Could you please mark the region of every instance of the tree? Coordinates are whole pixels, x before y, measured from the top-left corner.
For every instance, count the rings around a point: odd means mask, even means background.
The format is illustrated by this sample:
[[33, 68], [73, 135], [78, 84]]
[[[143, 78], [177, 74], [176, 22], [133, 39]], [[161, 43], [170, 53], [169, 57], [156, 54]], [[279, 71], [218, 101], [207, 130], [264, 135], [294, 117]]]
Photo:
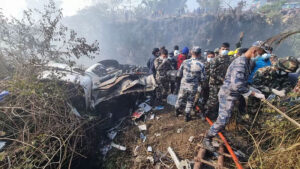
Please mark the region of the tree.
[[97, 41], [90, 44], [87, 41], [84, 37], [78, 37], [76, 32], [61, 24], [62, 14], [62, 9], [57, 9], [53, 0], [50, 0], [48, 5], [46, 5], [42, 11], [37, 10], [30, 10], [24, 11], [24, 15], [21, 20], [14, 18], [10, 20], [2, 15], [0, 15], [0, 42], [1, 40], [0, 49], [0, 53], [6, 61], [18, 67], [21, 65], [28, 63], [42, 64], [51, 61], [67, 63], [73, 63], [75, 59], [84, 56], [92, 59], [99, 51], [99, 45]]
[[206, 12], [210, 13], [214, 13], [218, 11], [220, 7], [221, 3], [220, 0], [197, 0], [198, 4], [199, 2], [200, 8], [201, 8]]
[[143, 0], [141, 4], [145, 6], [147, 10], [151, 12], [154, 11], [161, 11], [165, 13], [166, 14], [175, 14], [179, 11], [177, 10], [183, 9], [187, 6], [186, 5], [187, 0]]

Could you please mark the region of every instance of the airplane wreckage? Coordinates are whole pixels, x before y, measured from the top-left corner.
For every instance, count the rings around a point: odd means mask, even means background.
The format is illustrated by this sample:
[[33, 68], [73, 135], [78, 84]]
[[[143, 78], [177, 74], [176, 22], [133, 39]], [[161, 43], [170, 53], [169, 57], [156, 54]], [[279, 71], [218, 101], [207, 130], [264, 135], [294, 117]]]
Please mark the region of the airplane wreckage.
[[120, 64], [115, 60], [103, 60], [91, 66], [84, 71], [76, 67], [71, 67], [65, 64], [55, 63], [50, 63], [46, 65], [46, 70], [41, 73], [39, 78], [44, 81], [56, 79], [62, 83], [67, 84], [69, 91], [70, 105], [76, 115], [80, 116], [86, 113], [93, 112], [99, 104], [122, 96], [144, 92], [149, 92], [155, 90], [156, 84], [153, 75], [147, 75], [147, 69], [142, 67], [124, 64]]

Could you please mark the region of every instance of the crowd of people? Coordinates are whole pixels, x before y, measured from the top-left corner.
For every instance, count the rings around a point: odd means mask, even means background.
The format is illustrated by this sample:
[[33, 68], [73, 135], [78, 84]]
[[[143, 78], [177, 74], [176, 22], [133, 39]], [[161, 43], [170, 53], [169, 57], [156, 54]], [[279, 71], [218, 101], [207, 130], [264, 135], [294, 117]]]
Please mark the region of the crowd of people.
[[212, 138], [216, 136], [219, 131], [223, 130], [230, 119], [235, 105], [238, 105], [239, 110], [244, 111], [247, 105], [256, 108], [260, 101], [266, 99], [269, 95], [274, 94], [279, 97], [284, 97], [288, 92], [292, 90], [293, 86], [290, 82], [288, 74], [296, 71], [299, 67], [299, 61], [294, 57], [290, 56], [278, 59], [274, 53], [272, 48], [260, 41], [256, 41], [250, 48], [240, 48], [240, 44], [235, 50], [230, 51], [230, 44], [226, 42], [221, 44], [221, 46], [212, 51], [208, 50], [204, 50], [202, 57], [202, 49], [198, 46], [194, 46], [190, 51], [187, 46], [181, 49], [176, 45], [173, 51], [169, 52], [165, 47], [158, 48], [154, 48], [152, 54], [147, 63], [149, 69], [149, 73], [154, 75], [157, 83], [156, 98], [157, 103], [162, 103], [170, 93], [177, 95], [177, 99], [175, 107], [175, 117], [183, 113], [186, 122], [190, 121], [195, 107], [199, 107], [201, 112], [199, 114], [201, 118], [208, 117], [215, 121], [206, 134], [203, 143], [208, 150], [215, 151], [212, 145]]

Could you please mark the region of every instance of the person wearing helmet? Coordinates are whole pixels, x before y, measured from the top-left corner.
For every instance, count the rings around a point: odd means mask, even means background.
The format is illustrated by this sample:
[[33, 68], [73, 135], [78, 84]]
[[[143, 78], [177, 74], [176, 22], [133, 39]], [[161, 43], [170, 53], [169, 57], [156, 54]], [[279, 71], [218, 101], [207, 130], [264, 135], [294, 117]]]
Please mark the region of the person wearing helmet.
[[214, 120], [217, 116], [218, 110], [217, 111], [218, 105], [218, 93], [223, 83], [225, 77], [226, 71], [231, 62], [231, 60], [229, 56], [228, 55], [228, 51], [230, 46], [229, 43], [224, 42], [221, 46], [219, 52], [219, 56], [218, 56], [210, 63], [209, 72], [209, 96], [206, 104], [204, 108], [205, 115]]
[[178, 94], [178, 98], [175, 105], [175, 115], [177, 116], [181, 113], [180, 109], [184, 107], [185, 107], [185, 120], [186, 122], [190, 120], [191, 118], [190, 114], [192, 110], [195, 98], [195, 96], [199, 88], [198, 88], [200, 83], [204, 81], [206, 77], [205, 72], [204, 64], [200, 61], [201, 54], [201, 50], [200, 47], [196, 46], [192, 48], [192, 56], [191, 58], [184, 61], [183, 62], [180, 67], [178, 71], [178, 77], [181, 77], [181, 82], [180, 89]]
[[237, 58], [232, 62], [228, 68], [223, 85], [222, 85], [218, 94], [219, 106], [219, 110], [218, 117], [214, 124], [210, 128], [206, 134], [203, 140], [203, 145], [206, 149], [211, 151], [215, 151], [215, 147], [212, 144], [212, 138], [216, 136], [218, 132], [224, 129], [226, 125], [229, 121], [236, 102], [241, 96], [247, 99], [250, 95], [261, 99], [265, 99], [265, 96], [258, 90], [250, 87], [247, 82], [249, 76], [251, 71], [250, 66], [250, 61], [261, 55], [265, 53], [265, 49], [255, 46], [250, 48], [243, 56]]
[[158, 48], [154, 48], [152, 51], [152, 56], [148, 59], [147, 66], [149, 70], [149, 74], [153, 74], [155, 78], [156, 72], [156, 71], [154, 67], [154, 61], [159, 55], [159, 50]]
[[299, 64], [296, 58], [291, 56], [287, 56], [289, 57], [279, 59], [275, 65], [259, 69], [255, 74], [253, 78], [253, 82], [252, 86], [260, 90], [267, 96], [273, 93], [278, 96], [280, 97], [284, 97], [292, 88], [293, 87], [289, 79], [288, 73], [290, 73], [294, 72], [298, 69], [299, 65]]

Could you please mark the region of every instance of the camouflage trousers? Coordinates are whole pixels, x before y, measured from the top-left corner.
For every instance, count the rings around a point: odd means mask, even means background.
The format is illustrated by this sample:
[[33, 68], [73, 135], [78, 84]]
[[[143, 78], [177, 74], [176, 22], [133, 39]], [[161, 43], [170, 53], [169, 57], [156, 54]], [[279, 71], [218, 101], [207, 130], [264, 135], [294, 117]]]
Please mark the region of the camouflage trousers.
[[221, 86], [219, 85], [210, 85], [209, 88], [209, 96], [204, 108], [205, 108], [206, 114], [208, 116], [214, 119], [217, 117], [218, 111], [219, 100], [218, 99], [218, 93], [220, 89]]
[[169, 90], [169, 84], [170, 84], [168, 80], [166, 79], [161, 79], [157, 80], [157, 82], [158, 87], [156, 89], [156, 98], [158, 102], [160, 102], [167, 97]]
[[197, 92], [197, 85], [181, 83], [180, 88], [178, 95], [178, 97], [175, 106], [176, 109], [180, 109], [185, 107], [185, 113], [189, 114], [191, 111], [193, 107], [194, 103], [195, 96]]
[[218, 132], [219, 132], [224, 129], [226, 125], [229, 121], [233, 111], [236, 101], [237, 99], [238, 101], [239, 97], [235, 97], [231, 96], [230, 95], [229, 91], [228, 91], [221, 89], [218, 95], [219, 101], [219, 112], [218, 117], [216, 121], [211, 127], [208, 132], [208, 136], [216, 136]]

